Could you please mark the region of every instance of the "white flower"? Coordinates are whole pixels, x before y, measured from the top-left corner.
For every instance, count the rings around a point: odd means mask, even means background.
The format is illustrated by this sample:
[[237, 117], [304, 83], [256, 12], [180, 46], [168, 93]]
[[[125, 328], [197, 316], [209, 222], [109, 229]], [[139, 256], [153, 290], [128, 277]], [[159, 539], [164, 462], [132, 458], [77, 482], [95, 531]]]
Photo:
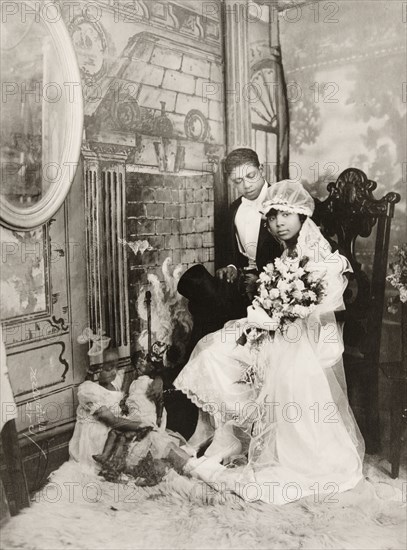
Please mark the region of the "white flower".
[[288, 293], [283, 291], [280, 292], [280, 297], [283, 303], [284, 302], [288, 302], [290, 297]]
[[273, 304], [272, 300], [271, 299], [267, 297], [262, 302], [264, 308], [267, 309], [271, 309]]
[[280, 259], [282, 258], [276, 258], [275, 262], [275, 266], [278, 271], [283, 275], [284, 275], [288, 272], [288, 268], [285, 263]]
[[294, 272], [289, 272], [284, 276], [284, 280], [286, 280], [288, 282], [294, 281], [296, 278], [296, 276]]
[[281, 291], [279, 292], [285, 292], [289, 291], [290, 287], [289, 285], [284, 279], [280, 279], [277, 284], [277, 288]]
[[303, 296], [302, 292], [301, 292], [298, 290], [294, 290], [292, 293], [292, 297], [297, 300], [301, 300]]
[[305, 287], [304, 282], [299, 279], [297, 280], [295, 280], [293, 284], [294, 284], [297, 290], [301, 292], [302, 291], [306, 288]]
[[259, 281], [260, 279], [261, 283], [265, 283], [270, 282], [270, 278], [269, 275], [264, 272], [261, 272], [259, 276]]
[[274, 288], [270, 290], [268, 294], [270, 298], [271, 299], [273, 300], [278, 298], [280, 297], [280, 293], [278, 289]]
[[260, 298], [263, 299], [267, 298], [269, 295], [268, 291], [263, 287], [261, 287], [260, 290]]

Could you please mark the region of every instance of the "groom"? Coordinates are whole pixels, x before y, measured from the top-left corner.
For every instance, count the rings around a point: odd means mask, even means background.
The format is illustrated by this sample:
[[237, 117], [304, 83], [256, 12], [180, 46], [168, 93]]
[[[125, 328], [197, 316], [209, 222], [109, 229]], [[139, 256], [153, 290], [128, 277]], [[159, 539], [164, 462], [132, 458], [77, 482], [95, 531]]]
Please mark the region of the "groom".
[[239, 286], [243, 289], [242, 304], [242, 314], [245, 315], [247, 306], [250, 302], [250, 287], [257, 278], [259, 273], [265, 265], [281, 255], [282, 251], [280, 245], [265, 228], [259, 211], [269, 186], [264, 177], [263, 169], [256, 152], [248, 148], [240, 148], [231, 152], [225, 159], [225, 170], [228, 180], [238, 191], [240, 197], [231, 204], [224, 233], [226, 237], [225, 247], [227, 266], [217, 270], [217, 277], [231, 283], [242, 282]]
[[[232, 318], [245, 317], [247, 313], [247, 307], [252, 300], [258, 275], [265, 265], [281, 255], [282, 251], [280, 244], [273, 238], [264, 225], [259, 211], [264, 201], [269, 186], [264, 177], [263, 169], [256, 152], [248, 148], [240, 148], [231, 152], [225, 160], [225, 170], [229, 181], [238, 191], [240, 197], [231, 204], [224, 232], [227, 237], [225, 248], [228, 265], [218, 270], [216, 276], [232, 284], [239, 284], [241, 291], [240, 315], [236, 315]], [[187, 443], [190, 450], [197, 450], [212, 438], [214, 430], [209, 421], [209, 416], [200, 410], [196, 430]], [[239, 450], [236, 446], [237, 441], [232, 432], [228, 434], [223, 432], [221, 438], [215, 436], [210, 451], [206, 456], [213, 456], [219, 453], [232, 453]]]

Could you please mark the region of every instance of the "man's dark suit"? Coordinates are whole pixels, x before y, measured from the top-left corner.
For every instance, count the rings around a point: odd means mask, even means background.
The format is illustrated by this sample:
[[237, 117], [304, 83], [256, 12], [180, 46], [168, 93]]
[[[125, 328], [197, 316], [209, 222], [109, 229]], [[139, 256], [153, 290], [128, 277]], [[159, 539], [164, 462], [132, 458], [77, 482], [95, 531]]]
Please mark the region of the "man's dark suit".
[[[226, 260], [226, 265], [233, 264], [238, 268], [242, 268], [248, 266], [248, 258], [240, 252], [237, 240], [237, 231], [235, 225], [235, 218], [242, 201], [241, 196], [231, 204], [229, 211], [229, 216], [227, 222], [227, 226], [225, 229], [225, 234], [227, 238], [225, 254]], [[282, 252], [282, 247], [274, 237], [269, 232], [264, 226], [263, 221], [260, 225], [256, 256], [256, 266], [260, 273], [266, 264], [274, 261], [274, 259], [280, 256]]]

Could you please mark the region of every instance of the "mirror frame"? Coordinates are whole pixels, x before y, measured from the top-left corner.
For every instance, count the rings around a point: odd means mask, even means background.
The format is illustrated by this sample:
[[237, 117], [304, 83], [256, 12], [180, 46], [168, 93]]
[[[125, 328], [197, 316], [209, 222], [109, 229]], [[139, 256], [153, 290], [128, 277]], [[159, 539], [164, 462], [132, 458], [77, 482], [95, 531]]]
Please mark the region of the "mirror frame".
[[62, 205], [69, 191], [79, 164], [81, 150], [84, 116], [81, 75], [71, 37], [63, 20], [49, 22], [44, 19], [40, 13], [41, 20], [49, 32], [61, 61], [64, 82], [79, 83], [79, 91], [74, 87], [72, 101], [66, 100], [67, 112], [67, 127], [61, 127], [61, 132], [67, 133], [63, 153], [60, 161], [61, 175], [58, 180], [52, 183], [44, 196], [39, 202], [27, 208], [19, 208], [12, 204], [0, 194], [0, 223], [11, 229], [18, 230], [30, 230], [38, 227], [49, 221]]

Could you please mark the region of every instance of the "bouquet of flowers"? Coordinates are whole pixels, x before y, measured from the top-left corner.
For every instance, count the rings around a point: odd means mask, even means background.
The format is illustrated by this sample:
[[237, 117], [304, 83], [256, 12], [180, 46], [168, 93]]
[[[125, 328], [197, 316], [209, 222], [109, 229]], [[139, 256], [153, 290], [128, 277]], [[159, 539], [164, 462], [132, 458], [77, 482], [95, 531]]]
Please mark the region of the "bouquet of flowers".
[[388, 275], [386, 279], [390, 282], [390, 284], [398, 290], [399, 294], [397, 296], [389, 298], [388, 303], [388, 311], [391, 313], [397, 313], [397, 302], [407, 303], [407, 243], [405, 243], [400, 246], [394, 246], [394, 256], [396, 261], [390, 264], [390, 267], [393, 272], [392, 274]]
[[310, 268], [308, 256], [304, 256], [298, 261], [284, 262], [278, 257], [274, 262], [267, 265], [259, 277], [257, 295], [248, 311], [248, 322], [250, 326], [246, 328], [243, 341], [239, 342], [246, 346], [250, 354], [249, 364], [241, 363], [245, 368], [238, 383], [249, 384], [256, 388], [261, 386], [264, 374], [258, 365], [257, 357], [263, 342], [269, 340], [270, 332], [283, 331], [288, 324], [299, 318], [303, 319], [309, 316], [325, 296], [325, 288], [324, 273], [317, 273]]
[[258, 292], [253, 301], [253, 307], [260, 306], [269, 316], [272, 329], [282, 331], [287, 324], [299, 318], [303, 319], [309, 316], [315, 308], [322, 300], [325, 294], [325, 287], [323, 275], [311, 271], [308, 257], [304, 256], [298, 261], [287, 263], [278, 258], [272, 263], [268, 264], [260, 275]]

